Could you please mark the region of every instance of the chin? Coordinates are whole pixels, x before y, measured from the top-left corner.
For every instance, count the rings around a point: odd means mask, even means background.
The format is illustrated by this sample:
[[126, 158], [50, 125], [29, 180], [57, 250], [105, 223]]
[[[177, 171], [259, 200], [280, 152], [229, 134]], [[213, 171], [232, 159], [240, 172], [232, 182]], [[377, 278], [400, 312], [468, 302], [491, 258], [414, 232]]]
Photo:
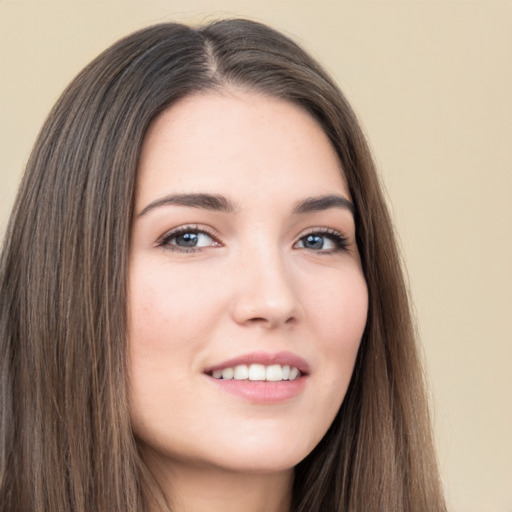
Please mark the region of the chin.
[[186, 467], [205, 470], [224, 471], [232, 473], [263, 474], [278, 473], [292, 469], [312, 451], [320, 439], [297, 436], [297, 426], [295, 428], [272, 432], [262, 427], [252, 432], [241, 432], [231, 430], [228, 435], [212, 436], [198, 436], [197, 441], [191, 445], [164, 441], [160, 443], [139, 441], [143, 453], [152, 459], [156, 457], [170, 467]]
[[[231, 438], [217, 454], [218, 465], [237, 472], [256, 473], [271, 473], [280, 472], [292, 469], [304, 459], [314, 448], [320, 439], [314, 440], [298, 437], [296, 431], [273, 435], [267, 431], [262, 434], [248, 437], [242, 437], [235, 441]], [[212, 453], [212, 459], [217, 455]]]

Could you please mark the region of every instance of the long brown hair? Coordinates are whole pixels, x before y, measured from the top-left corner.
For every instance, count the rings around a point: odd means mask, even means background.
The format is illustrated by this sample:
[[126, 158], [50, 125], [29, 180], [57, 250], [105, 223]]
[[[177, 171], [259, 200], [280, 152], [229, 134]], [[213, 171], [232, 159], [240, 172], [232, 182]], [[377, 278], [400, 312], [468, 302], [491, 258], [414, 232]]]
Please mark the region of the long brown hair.
[[126, 296], [127, 260], [136, 174], [142, 141], [153, 118], [185, 95], [229, 85], [249, 88], [296, 103], [318, 120], [338, 153], [355, 206], [357, 240], [369, 292], [368, 320], [348, 393], [328, 433], [311, 454], [297, 466], [293, 494], [294, 512], [394, 512], [445, 511], [437, 472], [422, 375], [406, 291], [391, 224], [367, 144], [351, 107], [320, 65], [288, 38], [262, 24], [243, 20], [225, 20], [196, 29], [172, 23], [146, 28], [114, 44], [83, 70], [62, 95], [43, 126], [27, 167], [5, 237], [0, 273], [0, 408], [0, 509], [5, 512], [35, 511], [132, 512], [146, 510], [155, 485], [139, 455], [130, 426], [126, 360]]

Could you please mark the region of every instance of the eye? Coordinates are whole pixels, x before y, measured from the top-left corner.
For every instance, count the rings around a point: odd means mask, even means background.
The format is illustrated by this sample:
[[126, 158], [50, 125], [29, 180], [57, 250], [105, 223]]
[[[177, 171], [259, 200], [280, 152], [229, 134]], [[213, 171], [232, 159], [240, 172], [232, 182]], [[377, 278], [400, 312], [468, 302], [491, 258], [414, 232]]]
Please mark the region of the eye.
[[183, 228], [178, 228], [166, 234], [159, 243], [158, 245], [172, 250], [184, 252], [195, 252], [195, 251], [205, 247], [219, 246], [221, 244], [205, 231], [197, 228], [187, 227], [181, 227]]
[[318, 252], [332, 253], [344, 250], [349, 246], [348, 242], [345, 236], [338, 232], [333, 230], [329, 230], [325, 231], [317, 231], [309, 233], [299, 239], [293, 248], [306, 249]]

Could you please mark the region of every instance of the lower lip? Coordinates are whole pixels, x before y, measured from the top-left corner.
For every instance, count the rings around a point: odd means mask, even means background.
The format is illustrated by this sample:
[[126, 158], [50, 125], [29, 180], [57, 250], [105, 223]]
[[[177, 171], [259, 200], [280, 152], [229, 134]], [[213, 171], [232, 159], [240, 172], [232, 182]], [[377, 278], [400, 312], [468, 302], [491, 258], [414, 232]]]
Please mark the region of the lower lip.
[[307, 376], [302, 376], [292, 381], [270, 381], [228, 380], [208, 378], [222, 390], [229, 393], [239, 396], [251, 402], [265, 404], [273, 404], [287, 401], [297, 397], [303, 390], [306, 384]]

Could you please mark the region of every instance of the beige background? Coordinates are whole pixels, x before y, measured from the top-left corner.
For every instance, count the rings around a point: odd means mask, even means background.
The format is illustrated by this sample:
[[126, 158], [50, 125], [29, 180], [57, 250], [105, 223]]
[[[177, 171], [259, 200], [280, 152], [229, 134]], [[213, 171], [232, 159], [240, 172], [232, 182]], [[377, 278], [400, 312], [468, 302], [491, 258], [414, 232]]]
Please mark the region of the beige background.
[[294, 36], [315, 54], [337, 78], [362, 119], [385, 181], [407, 264], [431, 382], [440, 462], [451, 510], [455, 512], [512, 512], [512, 43], [512, 1], [410, 1], [274, 0], [60, 1], [0, 0], [1, 111], [0, 156], [0, 233], [3, 233], [20, 174], [40, 124], [65, 85], [90, 59], [115, 40], [139, 27], [166, 20], [199, 21], [225, 15], [242, 15], [266, 21]]

